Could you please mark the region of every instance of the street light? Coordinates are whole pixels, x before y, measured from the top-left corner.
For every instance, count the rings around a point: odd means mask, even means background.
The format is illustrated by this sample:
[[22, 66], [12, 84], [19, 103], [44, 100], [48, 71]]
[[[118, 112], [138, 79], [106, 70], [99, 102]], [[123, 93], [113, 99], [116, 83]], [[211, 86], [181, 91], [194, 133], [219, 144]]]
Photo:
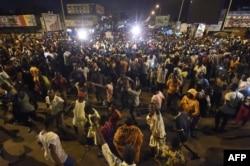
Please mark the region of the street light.
[[156, 7], [157, 11], [159, 8], [159, 15], [161, 15], [161, 8], [159, 4], [157, 4]]
[[151, 14], [154, 15], [155, 15], [155, 11], [152, 11]]
[[140, 35], [141, 31], [141, 27], [138, 25], [134, 25], [136, 26], [132, 27], [131, 31], [134, 36], [136, 36]]

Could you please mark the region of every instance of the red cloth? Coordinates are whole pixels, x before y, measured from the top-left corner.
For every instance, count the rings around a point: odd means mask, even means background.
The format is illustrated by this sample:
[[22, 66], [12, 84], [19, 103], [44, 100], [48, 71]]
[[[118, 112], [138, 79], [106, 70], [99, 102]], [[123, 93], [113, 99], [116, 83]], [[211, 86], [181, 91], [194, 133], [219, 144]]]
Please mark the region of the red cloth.
[[239, 111], [235, 120], [236, 123], [240, 123], [238, 122], [244, 119], [249, 119], [250, 117], [250, 106], [242, 105]]

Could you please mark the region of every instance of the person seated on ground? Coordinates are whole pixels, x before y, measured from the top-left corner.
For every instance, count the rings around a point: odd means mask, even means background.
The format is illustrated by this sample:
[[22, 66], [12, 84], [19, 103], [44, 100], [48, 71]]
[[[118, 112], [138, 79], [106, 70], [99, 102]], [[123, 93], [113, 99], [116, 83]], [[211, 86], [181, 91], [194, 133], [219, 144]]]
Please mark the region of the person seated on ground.
[[166, 144], [160, 147], [160, 151], [158, 156], [156, 156], [156, 161], [160, 164], [158, 165], [167, 166], [184, 166], [186, 163], [185, 157], [181, 149], [182, 143], [181, 145], [181, 141], [179, 137], [174, 137], [170, 139], [170, 144], [169, 146], [167, 145]]
[[96, 117], [91, 117], [91, 118], [93, 122], [93, 126], [96, 132], [96, 134], [99, 139], [98, 139], [102, 149], [102, 154], [103, 154], [105, 158], [108, 163], [108, 165], [113, 166], [122, 166], [120, 165], [129, 166], [136, 166], [135, 159], [134, 161], [136, 154], [136, 150], [133, 145], [129, 143], [125, 145], [122, 152], [122, 156], [123, 160], [122, 160], [118, 157], [111, 151], [109, 146], [103, 137], [99, 128], [98, 129], [98, 124], [96, 121]]

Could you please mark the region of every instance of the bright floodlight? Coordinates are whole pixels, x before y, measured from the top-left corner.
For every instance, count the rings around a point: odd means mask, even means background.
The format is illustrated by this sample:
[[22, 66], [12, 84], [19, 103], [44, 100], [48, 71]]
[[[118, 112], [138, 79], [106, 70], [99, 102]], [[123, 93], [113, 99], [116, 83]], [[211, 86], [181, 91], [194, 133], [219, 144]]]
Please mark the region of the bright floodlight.
[[134, 26], [132, 29], [132, 33], [137, 36], [138, 35], [141, 33], [141, 28], [137, 25], [138, 26]]
[[81, 40], [86, 40], [87, 38], [87, 31], [82, 29], [83, 30], [79, 30], [77, 33], [78, 38]]

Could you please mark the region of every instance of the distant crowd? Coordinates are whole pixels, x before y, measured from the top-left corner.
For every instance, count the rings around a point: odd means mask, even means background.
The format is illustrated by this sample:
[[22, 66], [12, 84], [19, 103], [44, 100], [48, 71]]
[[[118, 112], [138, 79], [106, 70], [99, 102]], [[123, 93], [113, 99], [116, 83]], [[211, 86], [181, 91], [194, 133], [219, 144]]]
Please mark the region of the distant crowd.
[[[140, 153], [143, 140], [143, 134], [136, 120], [136, 116], [141, 116], [140, 108], [141, 104], [140, 97], [142, 91], [152, 92], [151, 100], [144, 104], [148, 105], [147, 123], [152, 134], [150, 138], [149, 146], [157, 162], [166, 165], [185, 165], [185, 158], [181, 150], [181, 143], [197, 137], [196, 129], [202, 117], [210, 117], [215, 118], [214, 132], [225, 132], [229, 120], [234, 119], [235, 125], [241, 122], [241, 126], [245, 126], [250, 116], [250, 43], [238, 37], [229, 38], [219, 38], [211, 36], [200, 38], [188, 38], [184, 35], [180, 36], [159, 36], [143, 40], [132, 39], [125, 35], [117, 33], [117, 37], [110, 39], [103, 37], [95, 37], [90, 41], [81, 41], [74, 37], [63, 37], [45, 35], [40, 38], [32, 35], [22, 35], [10, 38], [1, 38], [0, 51], [0, 75], [1, 97], [4, 115], [4, 123], [15, 123], [28, 126], [28, 132], [33, 131], [34, 124], [30, 119], [46, 124], [44, 129], [39, 134], [38, 140], [45, 149], [45, 157], [58, 165], [75, 165], [74, 159], [65, 153], [61, 146], [60, 140], [50, 127], [55, 119], [57, 128], [67, 134], [68, 130], [64, 123], [64, 117], [72, 113], [73, 117], [72, 122], [77, 139], [87, 145], [101, 145], [100, 156], [104, 156], [110, 165], [116, 165], [125, 161], [129, 166], [140, 162]], [[176, 122], [176, 137], [170, 140], [170, 146], [167, 146], [164, 113], [172, 114]], [[88, 97], [90, 93], [94, 94], [99, 104], [106, 107], [107, 114], [101, 115], [94, 105], [90, 104]], [[38, 101], [46, 103], [45, 117], [37, 115]], [[128, 109], [131, 117], [126, 120], [125, 124], [121, 124], [122, 113], [123, 109]], [[86, 135], [87, 140], [83, 142], [82, 135]], [[80, 133], [79, 127], [84, 129], [84, 133]], [[12, 114], [11, 118], [6, 114]], [[73, 98], [73, 102], [69, 98]]]

